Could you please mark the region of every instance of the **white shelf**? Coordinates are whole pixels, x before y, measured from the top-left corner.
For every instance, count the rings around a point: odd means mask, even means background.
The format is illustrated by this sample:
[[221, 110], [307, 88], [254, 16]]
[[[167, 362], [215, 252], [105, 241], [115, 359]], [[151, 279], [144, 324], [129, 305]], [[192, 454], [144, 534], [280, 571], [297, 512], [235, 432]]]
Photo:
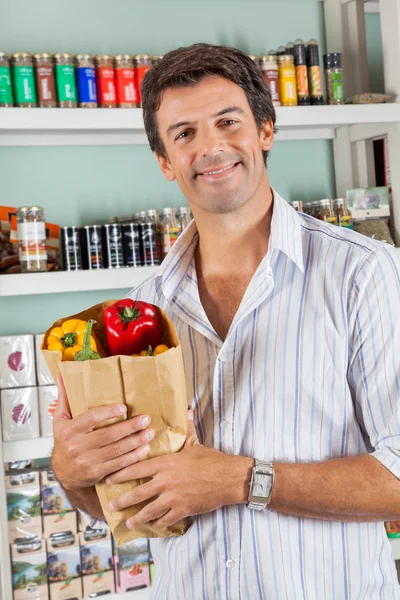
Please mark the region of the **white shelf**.
[[128, 289], [136, 287], [154, 274], [158, 267], [143, 267], [133, 268], [74, 271], [63, 271], [44, 273], [32, 273], [22, 274], [0, 275], [0, 297], [74, 292], [99, 290]]
[[53, 437], [45, 437], [41, 438], [20, 441], [6, 442], [3, 443], [3, 462], [10, 462], [50, 457], [53, 447]]
[[400, 560], [400, 538], [389, 538], [389, 540], [391, 544], [393, 556], [395, 560]]
[[[145, 134], [141, 109], [31, 109], [11, 108], [0, 110], [0, 146], [119, 145], [127, 145], [148, 144]], [[334, 139], [336, 128], [347, 125], [400, 122], [400, 104], [396, 104], [336, 106], [277, 108], [278, 140], [315, 139]]]

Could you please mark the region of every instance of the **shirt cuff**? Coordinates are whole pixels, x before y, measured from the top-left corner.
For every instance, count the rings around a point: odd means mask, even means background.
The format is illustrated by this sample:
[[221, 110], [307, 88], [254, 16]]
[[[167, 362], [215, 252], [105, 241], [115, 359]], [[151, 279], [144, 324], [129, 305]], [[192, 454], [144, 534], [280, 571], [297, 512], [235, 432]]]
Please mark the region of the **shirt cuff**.
[[374, 452], [370, 455], [375, 458], [393, 474], [396, 478], [400, 479], [400, 450], [387, 446], [382, 447], [384, 448], [379, 448]]

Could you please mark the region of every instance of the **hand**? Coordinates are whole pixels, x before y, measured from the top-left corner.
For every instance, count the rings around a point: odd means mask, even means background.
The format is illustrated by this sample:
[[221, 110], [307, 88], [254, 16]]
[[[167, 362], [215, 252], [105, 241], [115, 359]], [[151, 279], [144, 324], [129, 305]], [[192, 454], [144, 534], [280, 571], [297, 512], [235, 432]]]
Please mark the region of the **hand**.
[[108, 405], [92, 409], [77, 417], [72, 419], [64, 384], [60, 374], [58, 381], [59, 394], [53, 419], [54, 447], [52, 458], [52, 467], [57, 478], [66, 490], [77, 490], [95, 485], [111, 473], [128, 467], [145, 458], [149, 450], [148, 442], [154, 437], [154, 431], [150, 429], [145, 430], [150, 423], [150, 417], [142, 415], [102, 428], [95, 430], [96, 426], [109, 419], [119, 417], [126, 413], [126, 406], [119, 404]]
[[143, 484], [113, 500], [108, 507], [113, 513], [144, 501], [152, 500], [139, 512], [127, 521], [128, 528], [133, 529], [150, 521], [155, 528], [165, 528], [185, 517], [213, 511], [225, 505], [246, 502], [251, 470], [254, 461], [249, 458], [226, 454], [199, 444], [193, 421], [193, 414], [189, 410], [187, 440], [184, 447], [180, 452], [148, 460], [140, 464], [128, 467], [108, 477], [106, 483], [122, 483], [133, 479], [152, 478], [149, 482]]

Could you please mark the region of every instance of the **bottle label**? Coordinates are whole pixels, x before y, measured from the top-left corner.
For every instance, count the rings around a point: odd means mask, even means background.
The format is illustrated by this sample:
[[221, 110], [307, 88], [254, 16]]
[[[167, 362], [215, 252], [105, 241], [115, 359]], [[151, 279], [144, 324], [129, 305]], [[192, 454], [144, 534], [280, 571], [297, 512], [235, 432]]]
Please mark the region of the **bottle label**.
[[334, 102], [340, 102], [344, 101], [343, 72], [333, 72], [331, 76], [332, 86], [332, 94]]
[[17, 227], [19, 246], [19, 252], [20, 260], [24, 261], [37, 260], [47, 260], [45, 222], [24, 222], [22, 223], [18, 223]]
[[135, 69], [131, 68], [125, 68], [123, 69], [116, 69], [116, 92], [117, 100], [118, 104], [129, 103], [137, 103], [139, 102], [138, 98], [136, 80], [136, 73]]
[[41, 101], [55, 101], [56, 97], [54, 83], [53, 67], [49, 66], [41, 66], [36, 69], [37, 84], [39, 99]]
[[266, 69], [262, 71], [265, 80], [270, 90], [271, 94], [271, 98], [273, 102], [277, 105], [276, 103], [280, 103], [279, 87], [278, 86], [279, 78], [277, 69]]
[[114, 73], [114, 69], [106, 67], [101, 67], [97, 69], [97, 91], [98, 95], [99, 103], [104, 104], [116, 104], [116, 94]]
[[77, 102], [77, 97], [75, 77], [75, 69], [73, 66], [65, 65], [56, 65], [55, 69], [56, 73], [57, 93], [59, 102]]
[[36, 96], [35, 81], [33, 67], [29, 66], [15, 66], [13, 69], [16, 102], [17, 104], [32, 103], [36, 103]]
[[319, 66], [313, 66], [308, 69], [310, 89], [310, 94], [312, 98], [319, 98], [323, 96], [322, 83], [321, 74], [321, 70]]
[[296, 67], [297, 86], [297, 90], [299, 98], [308, 98], [309, 96], [308, 74], [307, 70], [307, 66], [301, 65]]
[[13, 104], [13, 98], [11, 81], [10, 68], [7, 66], [0, 66], [0, 104]]
[[141, 92], [140, 92], [143, 79], [147, 71], [151, 69], [151, 67], [149, 66], [139, 66], [136, 68], [137, 74], [137, 88], [139, 97], [139, 101], [141, 101]]
[[286, 67], [280, 69], [279, 73], [280, 77], [280, 98], [283, 105], [290, 104], [297, 104], [297, 88], [296, 75], [295, 68], [284, 68]]
[[96, 79], [95, 70], [93, 67], [77, 67], [76, 69], [79, 103], [97, 103]]

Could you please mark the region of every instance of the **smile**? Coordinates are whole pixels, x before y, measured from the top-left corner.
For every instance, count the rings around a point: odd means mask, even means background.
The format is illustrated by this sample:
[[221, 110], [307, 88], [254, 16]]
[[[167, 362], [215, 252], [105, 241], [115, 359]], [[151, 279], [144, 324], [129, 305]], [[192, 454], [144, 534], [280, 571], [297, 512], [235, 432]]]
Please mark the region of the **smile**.
[[197, 174], [200, 176], [205, 177], [213, 177], [221, 175], [226, 174], [233, 171], [240, 163], [234, 163], [227, 166], [217, 170], [209, 171]]

